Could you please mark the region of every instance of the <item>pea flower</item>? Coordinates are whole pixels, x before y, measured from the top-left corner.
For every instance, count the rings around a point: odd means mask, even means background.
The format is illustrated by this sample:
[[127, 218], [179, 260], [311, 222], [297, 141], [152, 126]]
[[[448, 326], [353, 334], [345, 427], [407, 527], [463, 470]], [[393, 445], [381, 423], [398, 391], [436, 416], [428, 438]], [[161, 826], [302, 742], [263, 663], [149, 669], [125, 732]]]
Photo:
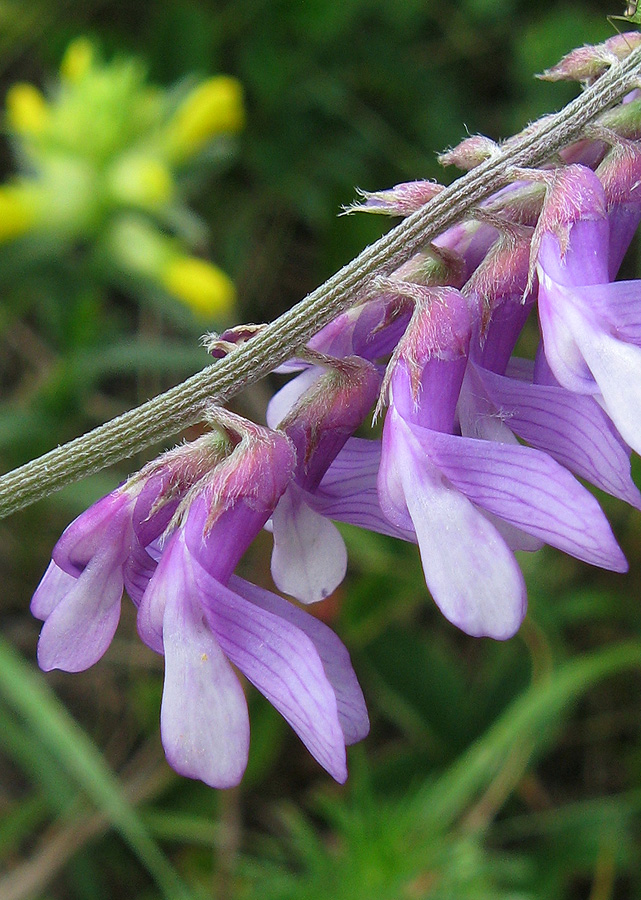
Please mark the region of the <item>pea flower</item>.
[[215, 415], [224, 435], [207, 435], [160, 458], [78, 518], [64, 533], [53, 552], [53, 559], [32, 600], [32, 613], [44, 621], [37, 654], [42, 668], [81, 671], [96, 662], [108, 647], [116, 630], [124, 586], [138, 608], [138, 629], [143, 642], [165, 657], [165, 680], [161, 713], [161, 734], [167, 758], [176, 770], [217, 788], [238, 784], [247, 764], [249, 724], [245, 697], [231, 663], [266, 696], [292, 726], [317, 760], [341, 783], [347, 777], [345, 746], [362, 738], [369, 728], [365, 704], [345, 648], [329, 628], [279, 597], [232, 575], [239, 559], [270, 516], [292, 478], [295, 464], [295, 448], [287, 436], [249, 423], [220, 410]]

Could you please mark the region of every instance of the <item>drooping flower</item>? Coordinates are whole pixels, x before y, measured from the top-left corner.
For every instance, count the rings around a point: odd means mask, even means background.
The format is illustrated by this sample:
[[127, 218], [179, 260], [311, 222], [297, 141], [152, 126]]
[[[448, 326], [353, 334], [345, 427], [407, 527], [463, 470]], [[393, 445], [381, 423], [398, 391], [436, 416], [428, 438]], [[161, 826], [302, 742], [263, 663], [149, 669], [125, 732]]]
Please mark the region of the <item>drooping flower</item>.
[[292, 442], [282, 434], [247, 425], [242, 441], [186, 499], [184, 518], [169, 539], [143, 597], [138, 614], [139, 631], [144, 642], [165, 656], [165, 683], [160, 727], [167, 757], [176, 770], [219, 788], [237, 784], [246, 766], [249, 730], [245, 698], [229, 663], [233, 663], [285, 717], [317, 760], [340, 782], [346, 779], [345, 744], [362, 738], [369, 728], [363, 699], [344, 648], [333, 634], [279, 597], [231, 576], [240, 558], [270, 516], [292, 477], [295, 457]]
[[366, 707], [345, 648], [330, 629], [279, 597], [232, 575], [239, 559], [270, 516], [293, 476], [296, 450], [287, 436], [249, 423], [223, 410], [212, 415], [225, 432], [218, 436], [207, 435], [164, 456], [85, 513], [68, 528], [54, 549], [54, 558], [34, 596], [31, 610], [45, 621], [39, 645], [40, 666], [78, 672], [96, 662], [109, 646], [118, 622], [123, 585], [138, 607], [138, 630], [145, 644], [165, 656], [165, 681], [161, 714], [161, 732], [167, 758], [177, 771], [220, 788], [239, 783], [247, 763], [249, 728], [246, 701], [232, 663], [266, 696], [292, 726], [315, 757], [339, 782], [347, 778], [345, 746], [362, 738], [369, 731]]
[[639, 453], [641, 449], [641, 283], [636, 281], [610, 283], [609, 278], [609, 224], [603, 188], [596, 175], [584, 166], [571, 166], [558, 172], [550, 186], [539, 226], [537, 265], [539, 281], [538, 306], [545, 356], [555, 377], [562, 386], [575, 393], [595, 396], [614, 423], [624, 441]]
[[416, 532], [428, 588], [446, 617], [470, 634], [506, 638], [515, 633], [525, 612], [526, 599], [523, 579], [512, 549], [534, 549], [542, 540], [595, 564], [622, 571], [627, 564], [596, 501], [564, 467], [536, 448], [522, 447], [497, 415], [485, 415], [476, 391], [464, 391], [465, 405], [459, 405], [471, 333], [470, 311], [464, 297], [452, 288], [429, 291], [425, 303], [419, 306], [394, 359], [390, 385], [390, 406], [384, 426], [379, 485], [382, 510], [395, 525]]

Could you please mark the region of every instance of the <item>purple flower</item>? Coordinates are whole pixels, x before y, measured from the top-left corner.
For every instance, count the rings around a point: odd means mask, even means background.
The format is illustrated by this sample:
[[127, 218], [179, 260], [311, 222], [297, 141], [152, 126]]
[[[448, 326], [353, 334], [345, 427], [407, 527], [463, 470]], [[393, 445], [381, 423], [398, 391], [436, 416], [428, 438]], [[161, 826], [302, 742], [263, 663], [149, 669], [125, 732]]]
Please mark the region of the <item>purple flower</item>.
[[[343, 645], [326, 626], [272, 594], [235, 577], [225, 584], [234, 537], [240, 537], [245, 527], [234, 522], [236, 509], [230, 509], [210, 526], [206, 525], [213, 511], [207, 493], [193, 500], [183, 525], [172, 535], [143, 599], [139, 614], [139, 626], [143, 640], [165, 653], [165, 678], [161, 716], [161, 734], [168, 761], [181, 774], [200, 779], [215, 787], [228, 787], [239, 783], [247, 762], [249, 735], [248, 713], [243, 692], [230, 663], [240, 670], [284, 716], [313, 755], [338, 782], [346, 779], [345, 745], [361, 739], [369, 729], [363, 698]], [[215, 565], [221, 551], [226, 560], [222, 567]]]
[[624, 441], [637, 452], [641, 451], [641, 281], [609, 283], [609, 225], [603, 189], [596, 175], [584, 167], [571, 166], [559, 173], [555, 183], [550, 187], [539, 227], [539, 245], [537, 259], [539, 281], [538, 304], [545, 355], [555, 377], [562, 386], [575, 393], [595, 396], [614, 423]]
[[148, 553], [165, 529], [176, 507], [179, 497], [217, 458], [218, 444], [207, 437], [179, 451], [171, 451], [147, 466], [136, 476], [99, 501], [70, 524], [54, 547], [51, 562], [32, 599], [31, 610], [34, 616], [44, 621], [38, 645], [38, 662], [45, 671], [55, 668], [77, 672], [87, 668], [101, 658], [111, 642], [119, 620], [122, 594], [125, 585], [134, 601], [138, 602], [157, 561]]
[[564, 467], [536, 448], [520, 446], [495, 409], [489, 409], [482, 385], [468, 384], [461, 395], [472, 325], [466, 300], [454, 289], [431, 290], [424, 305], [418, 306], [408, 332], [394, 359], [390, 385], [391, 401], [384, 428], [379, 487], [382, 509], [395, 526], [416, 532], [428, 588], [447, 618], [470, 634], [506, 638], [516, 632], [525, 613], [526, 599], [522, 575], [511, 549], [534, 549], [542, 540], [598, 565], [623, 571], [627, 564], [596, 501]]
[[161, 733], [168, 760], [180, 772], [220, 788], [239, 783], [247, 763], [249, 727], [245, 697], [232, 663], [266, 696], [292, 726], [315, 757], [339, 782], [346, 779], [345, 746], [363, 738], [369, 727], [364, 701], [345, 648], [329, 628], [276, 596], [232, 575], [239, 559], [270, 516], [295, 473], [295, 448], [287, 436], [250, 424], [223, 410], [215, 414], [226, 436], [206, 436], [166, 455], [84, 513], [67, 529], [54, 549], [54, 558], [32, 600], [33, 614], [45, 620], [39, 644], [40, 666], [78, 671], [95, 663], [106, 650], [117, 627], [124, 584], [138, 607], [138, 632], [149, 647], [165, 655], [165, 680], [161, 716]]
[[375, 367], [366, 361], [351, 356], [341, 360], [336, 360], [328, 371], [318, 374], [318, 370], [309, 369], [291, 382], [273, 400], [268, 413], [268, 422], [278, 421], [278, 426], [292, 440], [297, 452], [297, 463], [294, 478], [283, 494], [271, 519], [274, 542], [272, 561], [272, 576], [279, 589], [305, 603], [315, 602], [329, 595], [344, 580], [347, 564], [347, 555], [343, 539], [334, 524], [318, 510], [312, 498], [326, 472], [348, 439], [360, 425], [378, 397], [380, 377]]

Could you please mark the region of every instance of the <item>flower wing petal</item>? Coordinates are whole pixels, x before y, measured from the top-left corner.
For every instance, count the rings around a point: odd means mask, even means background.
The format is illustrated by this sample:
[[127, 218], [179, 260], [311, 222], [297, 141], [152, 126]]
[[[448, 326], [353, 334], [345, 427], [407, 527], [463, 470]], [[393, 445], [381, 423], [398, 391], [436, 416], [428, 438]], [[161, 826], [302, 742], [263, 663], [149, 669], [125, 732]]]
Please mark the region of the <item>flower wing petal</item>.
[[225, 654], [286, 719], [318, 762], [338, 781], [343, 783], [347, 776], [344, 736], [339, 722], [336, 697], [313, 642], [302, 630], [284, 619], [247, 601], [209, 576], [200, 568], [198, 575], [198, 584], [202, 594], [206, 618]]
[[245, 599], [267, 611], [287, 621], [305, 633], [312, 641], [321, 659], [325, 673], [335, 693], [340, 724], [348, 746], [364, 738], [369, 731], [369, 721], [363, 694], [352, 666], [348, 651], [336, 634], [324, 623], [277, 595], [236, 576], [232, 576], [229, 582], [229, 587]]
[[574, 394], [559, 386], [521, 382], [479, 369], [479, 373], [490, 398], [504, 415], [511, 429], [529, 444], [549, 454], [559, 463], [603, 490], [641, 509], [641, 495], [631, 479], [629, 451], [608, 416], [593, 397]]
[[545, 453], [529, 447], [509, 444], [500, 444], [428, 431], [424, 429], [420, 434], [420, 442], [434, 463], [457, 488], [479, 506], [568, 553], [592, 564], [617, 571], [626, 571], [627, 564], [608, 523], [596, 499], [566, 470]]
[[469, 634], [504, 639], [511, 637], [521, 624], [526, 608], [526, 592], [522, 574], [514, 555], [489, 520], [455, 487], [432, 464], [407, 424], [390, 409], [385, 428], [396, 430], [394, 458], [388, 462], [387, 469], [394, 467], [403, 491], [406, 506], [416, 531], [427, 585], [436, 603], [449, 620]]
[[122, 573], [119, 567], [110, 566], [102, 554], [93, 558], [65, 595], [55, 606], [43, 625], [38, 644], [38, 663], [45, 672], [57, 668], [70, 672], [84, 671], [100, 659], [109, 646], [118, 624], [123, 586]]

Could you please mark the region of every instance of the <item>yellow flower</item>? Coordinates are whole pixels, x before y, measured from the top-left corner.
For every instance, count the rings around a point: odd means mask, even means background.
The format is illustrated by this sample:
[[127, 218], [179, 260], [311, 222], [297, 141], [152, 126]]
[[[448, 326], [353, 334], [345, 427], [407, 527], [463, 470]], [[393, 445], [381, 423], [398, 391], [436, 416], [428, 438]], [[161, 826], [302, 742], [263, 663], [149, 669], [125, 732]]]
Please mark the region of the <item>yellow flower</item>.
[[235, 79], [228, 76], [215, 76], [203, 82], [191, 91], [178, 109], [169, 123], [166, 138], [166, 147], [170, 158], [178, 161], [188, 158], [198, 152], [210, 139], [221, 133], [235, 133], [243, 127], [245, 118], [241, 84]]
[[195, 313], [204, 318], [221, 316], [231, 309], [235, 300], [235, 289], [232, 281], [222, 270], [205, 260], [195, 257], [178, 255], [172, 258], [165, 267], [162, 276], [163, 286], [172, 294], [190, 306]]
[[27, 83], [16, 83], [9, 88], [6, 98], [7, 116], [7, 122], [10, 129], [19, 134], [30, 136], [41, 134], [48, 122], [50, 115], [50, 111], [44, 96], [34, 85]]
[[94, 60], [94, 49], [92, 43], [86, 38], [80, 37], [70, 43], [67, 48], [63, 57], [60, 67], [60, 73], [62, 78], [73, 84], [77, 83], [82, 80], [90, 69]]
[[166, 206], [173, 199], [175, 186], [171, 172], [166, 165], [154, 157], [141, 154], [132, 154], [120, 158], [109, 174], [108, 181], [111, 192], [115, 200], [125, 204], [153, 210]]
[[9, 241], [29, 231], [33, 225], [36, 218], [36, 205], [34, 193], [28, 186], [18, 184], [0, 186], [0, 242]]

